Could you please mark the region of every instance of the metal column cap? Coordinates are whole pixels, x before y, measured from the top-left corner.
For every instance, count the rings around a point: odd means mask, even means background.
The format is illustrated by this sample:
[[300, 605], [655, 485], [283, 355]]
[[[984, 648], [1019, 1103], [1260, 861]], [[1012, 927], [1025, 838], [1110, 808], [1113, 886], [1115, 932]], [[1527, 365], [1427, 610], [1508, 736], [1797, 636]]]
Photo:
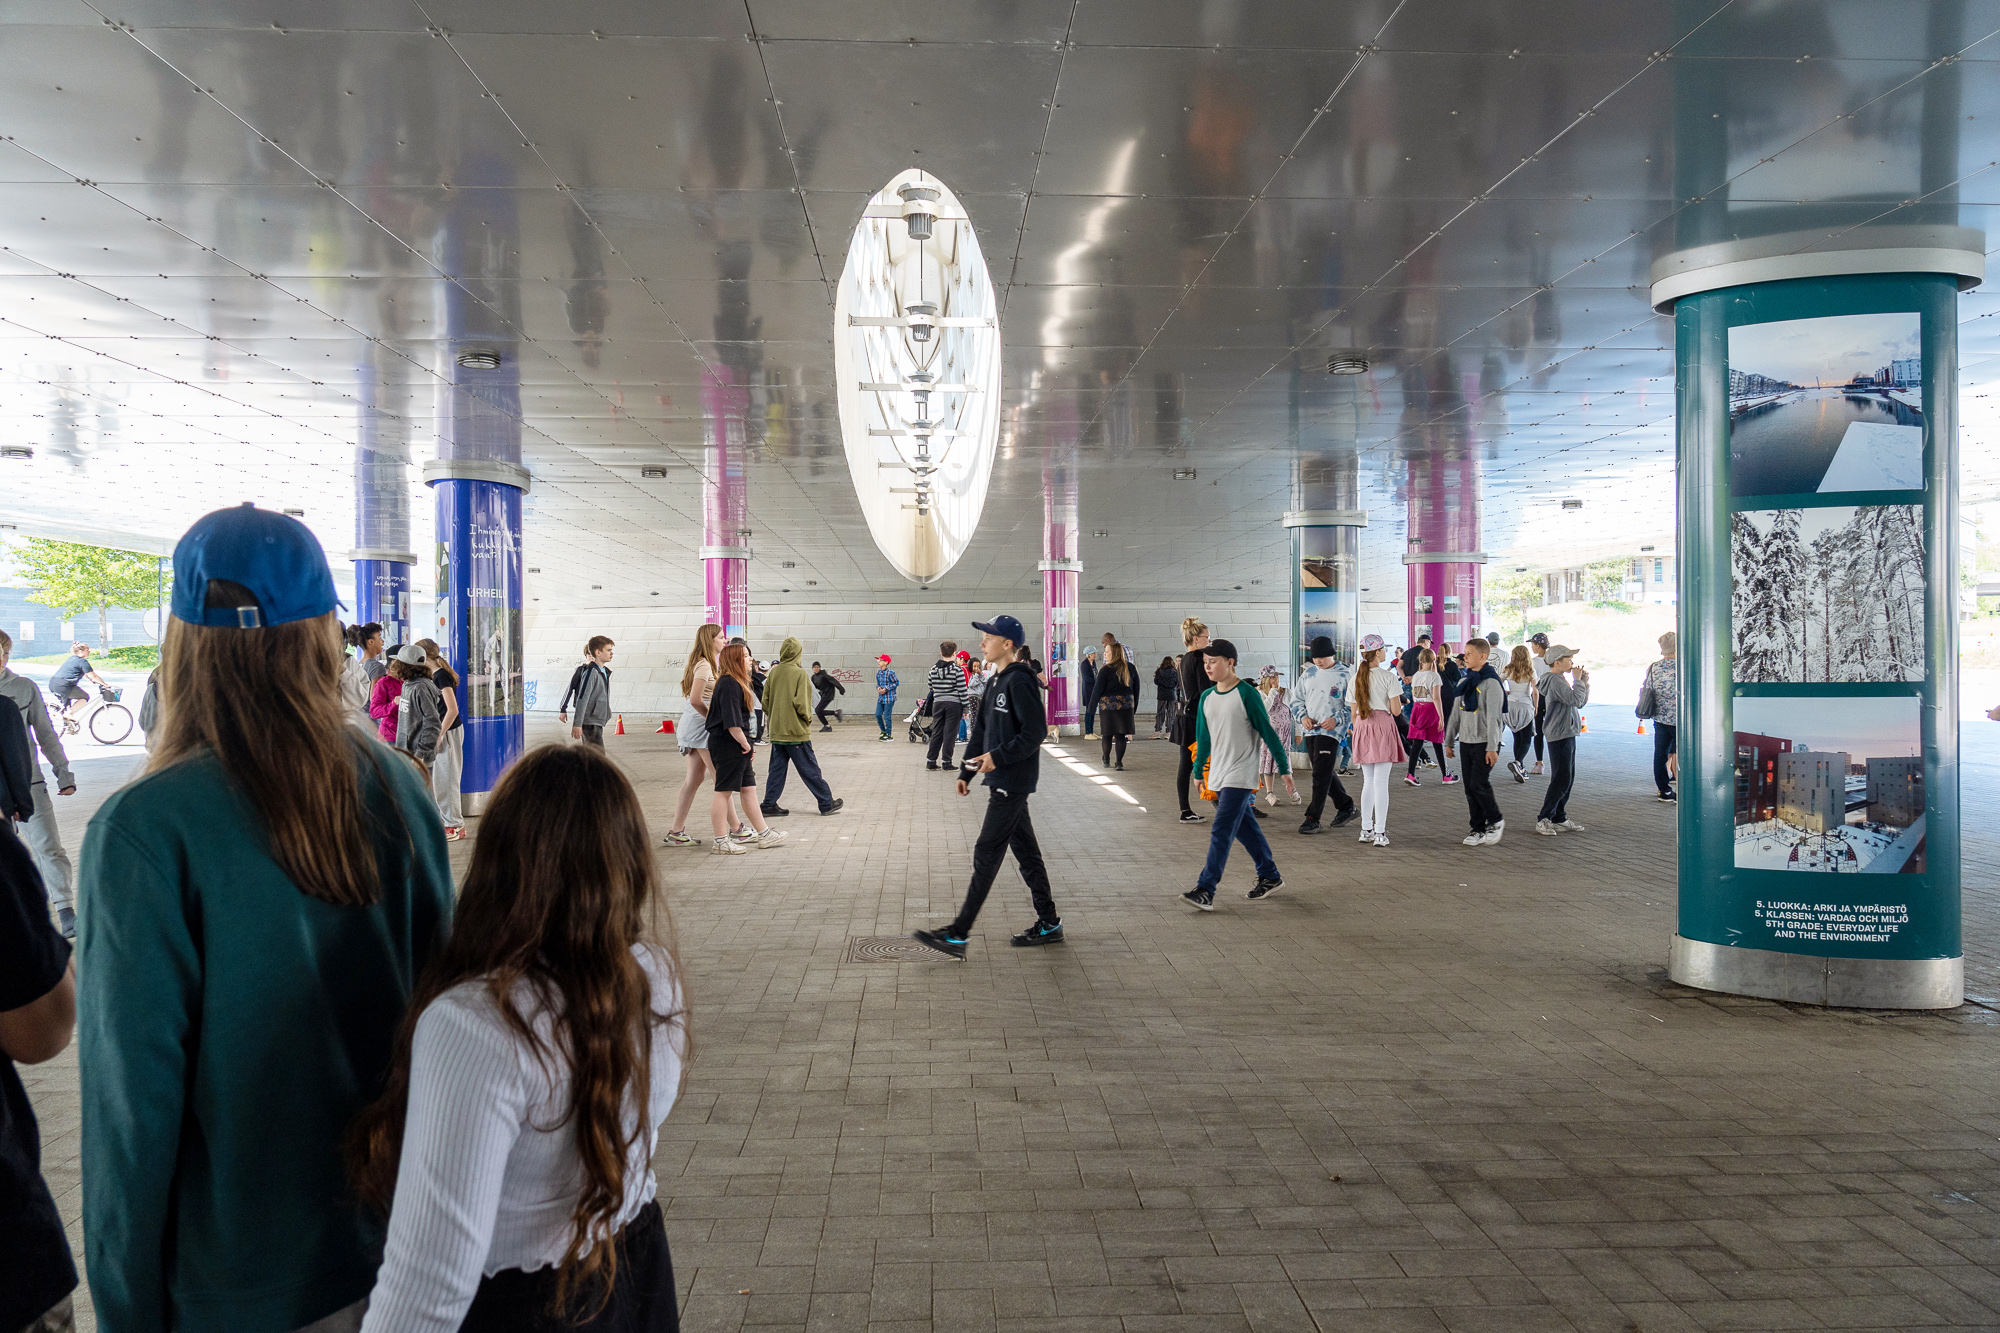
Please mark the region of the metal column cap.
[[1060, 571], [1081, 572], [1083, 566], [1079, 560], [1056, 559], [1039, 561], [1037, 568], [1041, 571]]
[[1287, 511], [1283, 516], [1282, 525], [1287, 529], [1303, 527], [1349, 527], [1364, 528], [1368, 526], [1368, 513], [1362, 510], [1320, 509]]
[[1723, 288], [1778, 280], [1880, 273], [1937, 273], [1955, 275], [1961, 292], [1981, 284], [1985, 275], [1985, 233], [1979, 229], [1952, 225], [1895, 225], [1830, 231], [1822, 229], [1734, 239], [1672, 252], [1653, 261], [1649, 302], [1658, 313], [1668, 314], [1680, 298]]
[[413, 552], [398, 551], [387, 548], [356, 548], [347, 552], [346, 558], [352, 561], [370, 560], [395, 564], [416, 565], [420, 558]]
[[698, 555], [700, 559], [734, 559], [749, 560], [753, 558], [752, 549], [747, 546], [704, 546], [699, 549]]
[[511, 486], [526, 493], [530, 490], [532, 476], [524, 467], [498, 460], [437, 458], [426, 461], [423, 466], [423, 482], [429, 486], [448, 479], [478, 480]]
[[1489, 562], [1489, 554], [1481, 552], [1436, 552], [1414, 553], [1405, 552], [1402, 557], [1402, 564], [1409, 565], [1439, 563], [1463, 563], [1484, 564]]

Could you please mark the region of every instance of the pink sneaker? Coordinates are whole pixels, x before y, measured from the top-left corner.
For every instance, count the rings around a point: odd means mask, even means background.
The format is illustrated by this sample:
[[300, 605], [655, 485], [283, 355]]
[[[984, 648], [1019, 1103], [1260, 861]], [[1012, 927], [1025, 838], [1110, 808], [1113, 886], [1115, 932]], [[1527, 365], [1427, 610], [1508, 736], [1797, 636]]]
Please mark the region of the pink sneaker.
[[1407, 773], [1404, 778], [1406, 784], [1414, 787], [1421, 786], [1421, 781], [1415, 776]]
[[1441, 785], [1456, 785], [1460, 783], [1460, 778], [1454, 775], [1446, 774], [1441, 779]]

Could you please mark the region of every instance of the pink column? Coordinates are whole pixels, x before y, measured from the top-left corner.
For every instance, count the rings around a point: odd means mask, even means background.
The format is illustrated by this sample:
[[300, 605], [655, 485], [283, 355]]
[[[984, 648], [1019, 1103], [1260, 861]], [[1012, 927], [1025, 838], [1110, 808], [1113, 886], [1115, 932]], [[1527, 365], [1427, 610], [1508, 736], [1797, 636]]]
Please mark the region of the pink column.
[[1059, 438], [1044, 467], [1044, 504], [1043, 559], [1040, 564], [1044, 602], [1042, 658], [1051, 681], [1046, 706], [1049, 725], [1053, 728], [1078, 725], [1081, 715], [1081, 690], [1076, 648], [1080, 563], [1078, 559], [1078, 493], [1075, 457], [1077, 421], [1052, 424]]
[[1408, 549], [1406, 553], [1409, 644], [1421, 633], [1429, 632], [1435, 640], [1458, 644], [1484, 628], [1481, 607], [1481, 571], [1486, 557], [1480, 549], [1479, 463], [1467, 450], [1440, 442], [1440, 452], [1460, 454], [1456, 457], [1415, 456], [1408, 463]]
[[708, 436], [704, 472], [702, 550], [707, 621], [722, 625], [726, 636], [747, 636], [747, 562], [748, 558], [747, 497], [744, 479], [745, 416], [749, 405], [749, 389], [737, 383], [736, 371], [727, 365], [704, 370], [702, 396]]

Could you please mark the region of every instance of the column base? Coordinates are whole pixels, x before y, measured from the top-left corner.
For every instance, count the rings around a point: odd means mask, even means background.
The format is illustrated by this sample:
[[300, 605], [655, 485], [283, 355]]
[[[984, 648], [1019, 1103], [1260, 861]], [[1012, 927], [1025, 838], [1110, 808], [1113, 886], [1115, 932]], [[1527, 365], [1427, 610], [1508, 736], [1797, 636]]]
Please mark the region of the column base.
[[491, 797], [492, 792], [461, 792], [461, 812], [468, 817], [477, 817], [482, 815]]
[[1798, 1003], [1869, 1009], [1937, 1010], [1955, 1008], [1964, 1002], [1964, 958], [1901, 960], [1835, 958], [1720, 945], [1674, 935], [1667, 974], [1674, 982], [1698, 989]]

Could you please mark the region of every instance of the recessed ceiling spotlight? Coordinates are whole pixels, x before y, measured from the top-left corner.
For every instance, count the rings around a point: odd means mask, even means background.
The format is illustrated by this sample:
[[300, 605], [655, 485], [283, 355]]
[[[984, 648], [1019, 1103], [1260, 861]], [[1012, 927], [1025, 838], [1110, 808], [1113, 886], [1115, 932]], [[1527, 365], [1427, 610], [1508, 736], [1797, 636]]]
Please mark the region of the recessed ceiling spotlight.
[[1233, 590], [1242, 590], [1243, 585], [1233, 585]]
[[541, 571], [539, 567], [528, 567], [525, 572], [532, 574], [539, 574]]
[[281, 511], [286, 516], [303, 519], [306, 511], [302, 508], [286, 508]]
[[591, 590], [601, 590], [603, 585], [592, 584], [594, 585], [590, 585]]
[[27, 460], [32, 459], [34, 455], [33, 447], [15, 445], [13, 446], [0, 446], [0, 459]]
[[1561, 501], [1561, 508], [1565, 510], [1579, 510], [1583, 507], [1583, 503], [1582, 499], [1570, 498]]
[[1173, 471], [1173, 479], [1179, 481], [1191, 481], [1196, 479], [1197, 474], [1195, 468], [1178, 468]]
[[455, 358], [456, 363], [462, 368], [488, 370], [497, 369], [501, 364], [501, 357], [498, 352], [487, 350], [471, 350], [458, 353]]
[[1327, 372], [1332, 375], [1357, 375], [1365, 373], [1370, 369], [1370, 362], [1364, 357], [1349, 353], [1341, 353], [1330, 357], [1327, 366]]
[[1110, 535], [1108, 530], [1100, 529], [1096, 529], [1091, 534], [1093, 538], [1106, 538]]
[[816, 587], [818, 585], [816, 580], [806, 580], [806, 586], [811, 587]]
[[667, 467], [660, 465], [643, 465], [640, 470], [640, 474], [643, 479], [665, 479], [668, 474]]
[[1105, 589], [1105, 585], [1095, 585], [1095, 590], [1101, 591]]
[[795, 561], [788, 560], [780, 562], [780, 567], [786, 569], [792, 569], [797, 567]]
[[1251, 581], [1253, 586], [1259, 585], [1264, 581], [1261, 579], [1254, 579]]

